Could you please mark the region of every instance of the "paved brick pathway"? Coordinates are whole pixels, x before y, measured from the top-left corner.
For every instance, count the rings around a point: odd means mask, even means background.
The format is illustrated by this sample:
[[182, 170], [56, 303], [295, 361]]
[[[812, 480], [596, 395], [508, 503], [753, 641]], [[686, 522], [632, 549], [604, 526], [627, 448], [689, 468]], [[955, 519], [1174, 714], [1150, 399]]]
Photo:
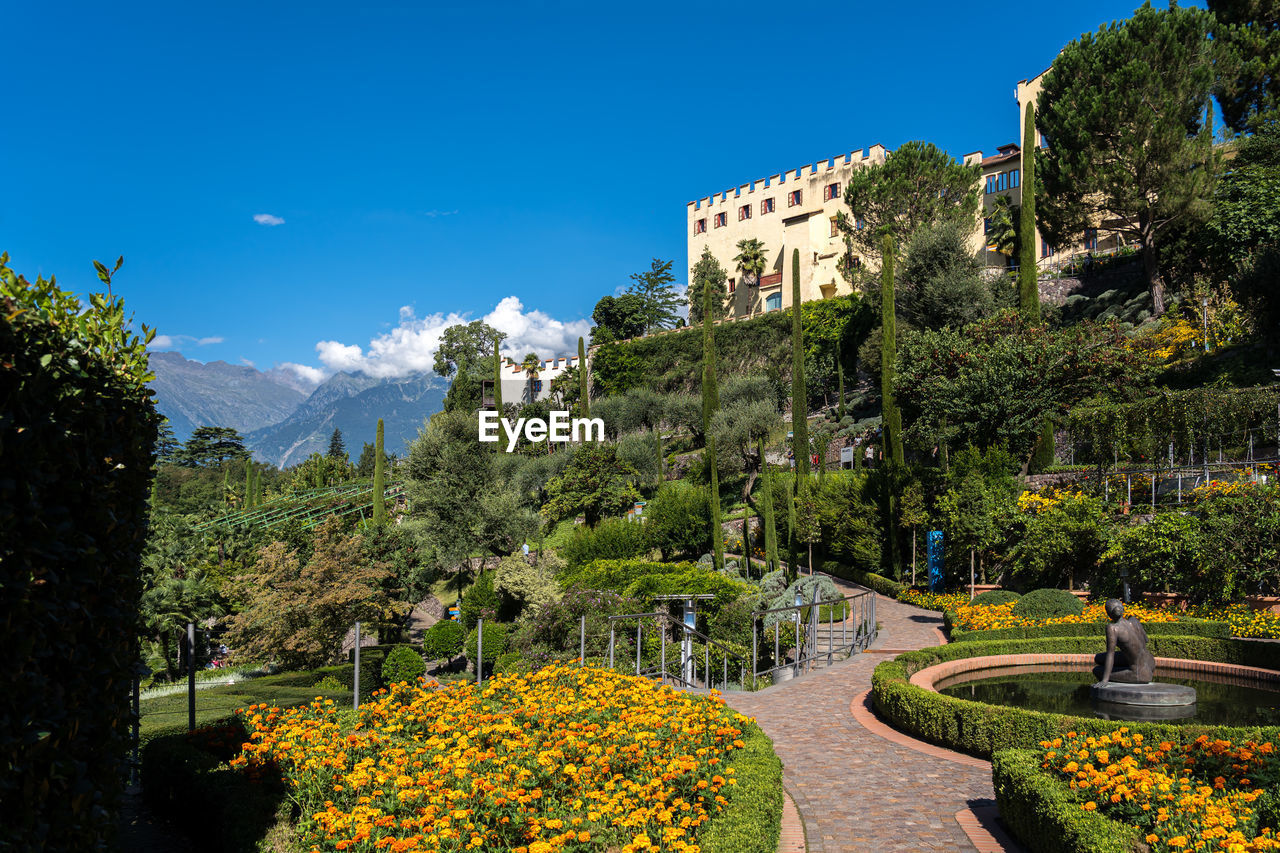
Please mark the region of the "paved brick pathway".
[[941, 616], [878, 595], [876, 616], [881, 628], [873, 650], [758, 693], [726, 695], [733, 708], [756, 719], [771, 738], [784, 766], [784, 782], [804, 820], [809, 853], [840, 853], [858, 851], [978, 851], [957, 820], [957, 814], [995, 805], [989, 768], [943, 760], [893, 742], [863, 727], [851, 712], [852, 702], [869, 688], [872, 670], [888, 653], [940, 644]]

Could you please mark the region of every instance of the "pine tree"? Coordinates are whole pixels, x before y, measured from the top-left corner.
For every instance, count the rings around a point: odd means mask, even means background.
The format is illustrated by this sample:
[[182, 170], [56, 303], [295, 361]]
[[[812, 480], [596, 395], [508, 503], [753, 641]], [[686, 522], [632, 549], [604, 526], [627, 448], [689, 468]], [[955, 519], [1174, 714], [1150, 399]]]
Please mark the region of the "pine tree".
[[807, 478], [809, 471], [809, 458], [810, 454], [807, 419], [807, 387], [805, 379], [800, 280], [799, 267], [799, 250], [794, 248], [792, 259], [792, 338], [793, 356], [791, 409], [792, 413], [793, 449], [796, 464], [795, 471], [798, 479]]
[[375, 467], [373, 479], [373, 525], [380, 527], [387, 523], [387, 516], [385, 503], [384, 442], [384, 420], [380, 418], [377, 423], [375, 446]]
[[1018, 278], [1019, 300], [1019, 311], [1031, 322], [1040, 322], [1040, 307], [1037, 263], [1035, 251], [1036, 220], [1035, 207], [1036, 180], [1035, 167], [1036, 134], [1034, 101], [1026, 105], [1022, 160], [1021, 190], [1022, 196], [1019, 227], [1020, 249]]
[[901, 430], [901, 415], [893, 396], [893, 386], [896, 363], [896, 332], [894, 278], [894, 242], [892, 236], [885, 235], [882, 242], [882, 289], [881, 293], [882, 333], [881, 372], [883, 425], [886, 455], [894, 464], [902, 465], [904, 460]]
[[721, 526], [721, 511], [715, 442], [710, 430], [710, 422], [719, 405], [716, 375], [716, 355], [714, 339], [713, 313], [710, 309], [711, 289], [707, 287], [704, 291], [704, 303], [703, 340], [704, 346], [702, 387], [703, 423], [706, 446], [704, 460], [710, 475], [714, 566], [719, 570], [723, 570], [723, 534]]
[[580, 336], [578, 342], [578, 367], [579, 397], [582, 418], [590, 418], [589, 385], [587, 371], [587, 364], [584, 339]]
[[335, 429], [331, 436], [327, 455], [333, 459], [345, 459], [347, 455], [345, 444], [340, 428], [335, 427]]

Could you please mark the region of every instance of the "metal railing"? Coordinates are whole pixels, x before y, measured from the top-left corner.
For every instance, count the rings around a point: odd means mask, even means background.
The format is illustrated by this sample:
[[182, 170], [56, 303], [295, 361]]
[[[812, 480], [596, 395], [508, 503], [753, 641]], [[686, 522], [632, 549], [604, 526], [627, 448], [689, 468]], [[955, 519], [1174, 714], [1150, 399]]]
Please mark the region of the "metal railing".
[[[609, 617], [610, 628], [608, 654], [609, 668], [616, 668], [616, 656], [619, 646], [618, 628], [624, 621], [635, 620], [635, 655], [634, 674], [691, 689], [714, 689], [729, 690], [734, 682], [730, 681], [730, 660], [736, 665], [739, 689], [750, 689], [755, 686], [746, 682], [746, 674], [750, 668], [742, 656], [667, 613], [654, 612], [638, 614], [623, 614]], [[659, 638], [658, 662], [646, 661], [644, 653], [644, 630], [646, 622], [651, 620]], [[678, 653], [674, 665], [669, 665], [668, 645]], [[701, 644], [700, 656], [694, 646]], [[697, 669], [702, 663], [701, 676]], [[669, 632], [673, 639], [668, 643]]]
[[[791, 606], [752, 611], [753, 678], [769, 676], [775, 679], [784, 671], [787, 677], [810, 671], [814, 663], [822, 661], [829, 665], [839, 656], [843, 659], [865, 650], [874, 642], [877, 631], [875, 593], [869, 590], [829, 600], [821, 600], [815, 583], [812, 601]], [[767, 638], [767, 625], [763, 633], [758, 626], [762, 619], [773, 623], [773, 655], [765, 661], [769, 666], [757, 670], [761, 660], [758, 645], [762, 633]], [[781, 640], [783, 624], [789, 624], [789, 647]]]

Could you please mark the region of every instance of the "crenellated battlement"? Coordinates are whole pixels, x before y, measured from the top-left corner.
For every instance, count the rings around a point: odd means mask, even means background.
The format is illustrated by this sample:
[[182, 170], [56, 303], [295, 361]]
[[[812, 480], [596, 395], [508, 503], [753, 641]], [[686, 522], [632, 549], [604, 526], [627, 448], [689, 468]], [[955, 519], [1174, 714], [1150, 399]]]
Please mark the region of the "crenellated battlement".
[[812, 179], [816, 176], [823, 175], [844, 167], [859, 167], [883, 162], [888, 153], [884, 146], [878, 143], [865, 149], [856, 149], [847, 154], [824, 158], [799, 168], [778, 173], [687, 203], [689, 216], [710, 206], [726, 205], [743, 196], [750, 196], [758, 190], [774, 189], [782, 185], [795, 183], [803, 179]]

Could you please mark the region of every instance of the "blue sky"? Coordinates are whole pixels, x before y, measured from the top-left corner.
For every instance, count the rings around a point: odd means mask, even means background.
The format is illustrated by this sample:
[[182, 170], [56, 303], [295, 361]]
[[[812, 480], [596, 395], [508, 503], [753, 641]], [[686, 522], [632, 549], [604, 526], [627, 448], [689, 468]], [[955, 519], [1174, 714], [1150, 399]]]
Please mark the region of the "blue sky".
[[685, 203], [749, 180], [871, 145], [927, 138], [956, 155], [1017, 140], [1014, 84], [1045, 69], [1062, 46], [1084, 31], [1129, 14], [1136, 4], [1126, 1], [979, 8], [945, 3], [513, 4], [153, 3], [19, 3], [6, 10], [6, 131], [0, 138], [6, 204], [0, 210], [0, 246], [20, 273], [56, 274], [64, 286], [87, 293], [96, 284], [90, 261], [126, 256], [116, 287], [133, 313], [191, 358], [330, 369], [359, 367], [389, 375], [422, 366], [441, 327], [460, 318], [489, 318], [509, 332], [521, 354], [533, 347], [548, 355], [576, 342], [598, 297], [617, 290], [656, 256], [686, 265]]

